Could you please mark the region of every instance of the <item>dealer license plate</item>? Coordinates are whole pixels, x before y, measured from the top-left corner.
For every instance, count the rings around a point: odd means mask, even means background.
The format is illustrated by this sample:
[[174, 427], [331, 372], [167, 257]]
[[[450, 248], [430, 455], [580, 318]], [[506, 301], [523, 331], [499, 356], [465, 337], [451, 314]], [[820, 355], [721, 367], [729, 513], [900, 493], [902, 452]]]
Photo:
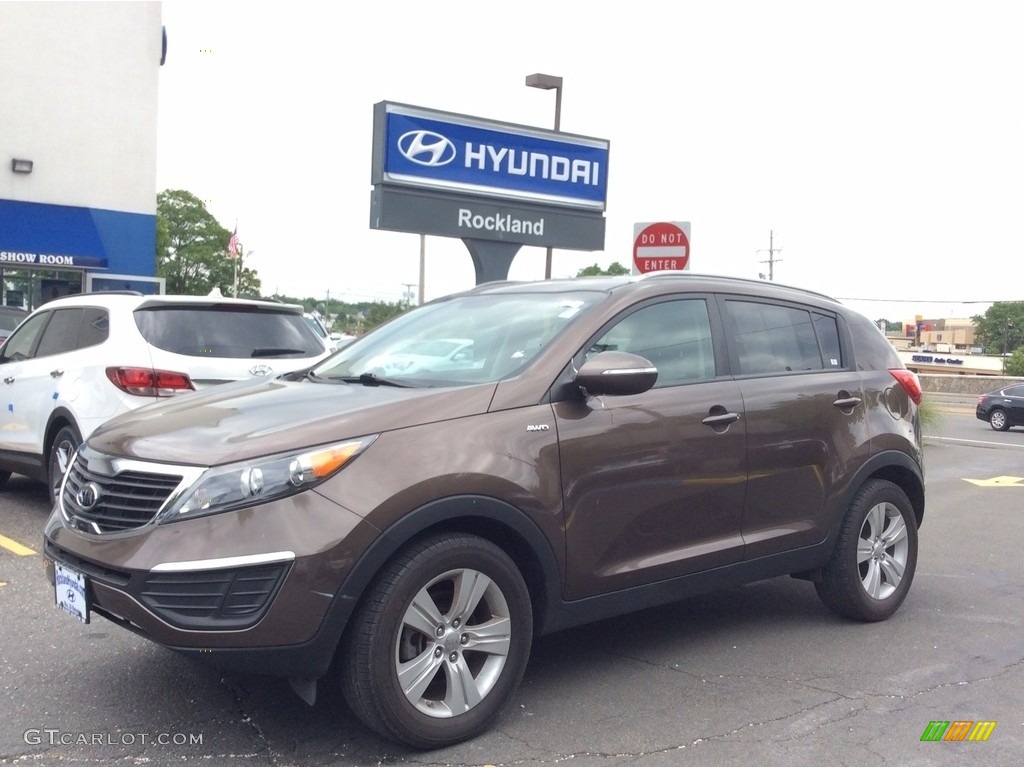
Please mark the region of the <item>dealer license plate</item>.
[[55, 571], [55, 599], [57, 607], [84, 623], [89, 623], [89, 608], [87, 596], [87, 581], [85, 575], [73, 569], [59, 563], [54, 563]]

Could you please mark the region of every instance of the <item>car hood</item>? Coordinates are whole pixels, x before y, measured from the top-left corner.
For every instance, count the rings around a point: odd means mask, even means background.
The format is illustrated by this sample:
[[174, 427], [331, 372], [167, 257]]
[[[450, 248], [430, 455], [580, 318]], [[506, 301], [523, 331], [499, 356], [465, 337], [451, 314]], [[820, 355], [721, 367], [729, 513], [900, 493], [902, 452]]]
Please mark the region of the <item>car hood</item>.
[[441, 388], [402, 388], [356, 384], [279, 380], [227, 384], [139, 408], [110, 420], [88, 438], [91, 448], [110, 455], [175, 464], [212, 466], [415, 425], [442, 421], [486, 412], [494, 394], [495, 384]]

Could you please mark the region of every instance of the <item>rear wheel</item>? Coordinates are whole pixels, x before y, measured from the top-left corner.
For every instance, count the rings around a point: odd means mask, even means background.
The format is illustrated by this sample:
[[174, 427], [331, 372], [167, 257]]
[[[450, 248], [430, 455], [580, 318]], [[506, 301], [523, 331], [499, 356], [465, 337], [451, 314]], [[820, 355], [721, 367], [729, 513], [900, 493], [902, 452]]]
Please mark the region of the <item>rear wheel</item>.
[[48, 473], [47, 473], [51, 504], [56, 502], [65, 473], [77, 448], [81, 442], [81, 438], [77, 430], [72, 425], [65, 425], [58, 431], [51, 445], [48, 460]]
[[464, 534], [445, 534], [421, 541], [394, 559], [379, 575], [350, 625], [352, 629], [342, 648], [342, 689], [352, 711], [367, 725], [384, 736], [420, 749], [432, 749], [465, 740], [483, 731], [494, 720], [518, 686], [526, 665], [532, 640], [532, 612], [528, 590], [516, 566], [502, 550], [487, 540]]
[[1009, 421], [1004, 410], [997, 408], [992, 411], [989, 416], [989, 422], [992, 429], [999, 431], [1007, 431], [1009, 428]]
[[892, 615], [904, 600], [912, 582], [916, 567], [918, 544], [917, 524], [912, 505], [903, 490], [889, 481], [871, 480], [864, 485], [854, 498], [841, 528], [834, 552], [824, 571], [822, 580], [816, 583], [818, 594], [829, 608], [843, 616], [864, 621], [881, 621]]

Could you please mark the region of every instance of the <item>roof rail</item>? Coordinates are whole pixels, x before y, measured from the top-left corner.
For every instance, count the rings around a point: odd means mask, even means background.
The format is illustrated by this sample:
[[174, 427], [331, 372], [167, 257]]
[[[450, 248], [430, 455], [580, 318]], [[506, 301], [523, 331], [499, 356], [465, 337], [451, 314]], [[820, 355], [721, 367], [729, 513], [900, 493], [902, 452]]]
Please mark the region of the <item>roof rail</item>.
[[147, 295], [139, 291], [131, 290], [103, 290], [99, 291], [90, 291], [77, 294], [67, 294], [70, 295], [119, 295], [142, 296]]
[[692, 272], [688, 270], [663, 270], [644, 273], [638, 276], [640, 280], [648, 279], [689, 277], [693, 279], [708, 278], [745, 284], [766, 284], [793, 291], [834, 301], [838, 301], [835, 297], [821, 292], [794, 285], [731, 275]]

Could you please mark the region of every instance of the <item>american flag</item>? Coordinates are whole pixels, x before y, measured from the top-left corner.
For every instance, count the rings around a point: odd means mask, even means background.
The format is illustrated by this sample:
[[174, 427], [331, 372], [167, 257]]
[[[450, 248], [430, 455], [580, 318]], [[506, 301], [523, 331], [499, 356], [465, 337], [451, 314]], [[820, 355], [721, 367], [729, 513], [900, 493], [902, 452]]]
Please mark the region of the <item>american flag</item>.
[[237, 235], [237, 225], [230, 238], [228, 245], [228, 250], [229, 258], [238, 258], [239, 243]]

